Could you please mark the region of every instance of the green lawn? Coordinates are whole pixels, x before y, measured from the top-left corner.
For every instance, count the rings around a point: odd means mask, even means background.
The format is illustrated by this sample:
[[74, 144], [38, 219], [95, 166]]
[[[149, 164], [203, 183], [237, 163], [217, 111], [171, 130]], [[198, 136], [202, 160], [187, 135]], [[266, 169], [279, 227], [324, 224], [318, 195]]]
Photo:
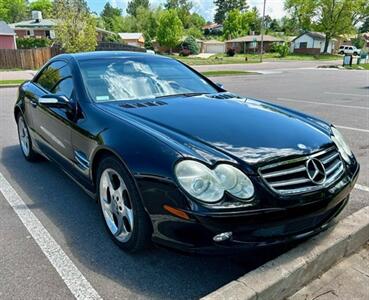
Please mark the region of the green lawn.
[[20, 84], [24, 82], [26, 80], [0, 80], [0, 86], [3, 85], [11, 85]]
[[369, 70], [369, 63], [365, 64], [361, 64], [359, 65], [355, 64], [357, 65], [352, 65], [352, 67], [348, 66], [344, 67], [347, 69], [360, 70]]
[[221, 71], [208, 71], [202, 72], [203, 75], [209, 77], [224, 76], [228, 76], [245, 75], [255, 75], [260, 73], [255, 72], [241, 71], [223, 70]]
[[[208, 58], [188, 57], [170, 56], [177, 59], [189, 65], [200, 65], [223, 64], [228, 64], [251, 63], [260, 63], [260, 56], [257, 54], [238, 54], [233, 57], [229, 57], [224, 54], [217, 54]], [[311, 61], [336, 60], [340, 60], [343, 58], [338, 55], [327, 55], [323, 54], [318, 56], [303, 54], [291, 54], [281, 59], [277, 53], [267, 53], [263, 55], [263, 59], [267, 61]]]

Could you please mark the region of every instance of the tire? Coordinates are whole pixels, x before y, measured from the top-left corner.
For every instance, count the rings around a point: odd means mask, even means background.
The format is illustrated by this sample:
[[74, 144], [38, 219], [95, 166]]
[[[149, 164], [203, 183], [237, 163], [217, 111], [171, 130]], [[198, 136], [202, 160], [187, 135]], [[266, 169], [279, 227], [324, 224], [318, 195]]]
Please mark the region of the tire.
[[354, 51], [353, 56], [358, 56], [358, 54], [359, 53], [355, 52]]
[[340, 51], [339, 54], [344, 55], [344, 52], [342, 51]]
[[103, 159], [98, 166], [96, 182], [97, 184], [98, 198], [104, 223], [108, 233], [115, 243], [122, 249], [132, 253], [140, 251], [151, 245], [152, 225], [149, 217], [144, 209], [141, 199], [133, 180], [121, 161], [111, 155]]
[[29, 133], [28, 127], [23, 117], [20, 113], [17, 118], [18, 135], [20, 147], [23, 155], [27, 161], [33, 162], [38, 160], [39, 159], [39, 155], [33, 150], [33, 145], [31, 137]]

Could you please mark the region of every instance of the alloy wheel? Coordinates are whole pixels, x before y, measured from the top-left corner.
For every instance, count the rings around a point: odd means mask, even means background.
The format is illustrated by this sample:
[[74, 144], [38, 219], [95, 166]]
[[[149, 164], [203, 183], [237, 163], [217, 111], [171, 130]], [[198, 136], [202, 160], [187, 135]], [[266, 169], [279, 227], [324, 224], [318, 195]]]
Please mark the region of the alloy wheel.
[[18, 131], [20, 142], [21, 148], [25, 156], [28, 157], [30, 153], [30, 140], [27, 128], [25, 123], [23, 117], [19, 117], [18, 126]]
[[110, 231], [119, 242], [127, 242], [130, 238], [132, 234], [134, 221], [134, 216], [130, 198], [127, 187], [122, 178], [114, 169], [105, 169], [101, 175], [99, 185], [100, 200], [101, 206], [106, 223]]

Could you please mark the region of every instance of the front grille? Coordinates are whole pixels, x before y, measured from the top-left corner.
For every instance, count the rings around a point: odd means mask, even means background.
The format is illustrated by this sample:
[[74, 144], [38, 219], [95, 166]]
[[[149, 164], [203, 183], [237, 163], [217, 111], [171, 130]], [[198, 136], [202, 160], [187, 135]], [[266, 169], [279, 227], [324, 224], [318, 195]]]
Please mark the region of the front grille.
[[[313, 191], [329, 186], [340, 178], [344, 171], [344, 166], [338, 151], [337, 151], [336, 147], [332, 147], [314, 154], [264, 166], [259, 169], [259, 174], [270, 188], [274, 191], [280, 194], [295, 194]], [[324, 167], [326, 176], [325, 181], [319, 184], [313, 182], [308, 174], [306, 163], [311, 159], [316, 159], [320, 161]]]

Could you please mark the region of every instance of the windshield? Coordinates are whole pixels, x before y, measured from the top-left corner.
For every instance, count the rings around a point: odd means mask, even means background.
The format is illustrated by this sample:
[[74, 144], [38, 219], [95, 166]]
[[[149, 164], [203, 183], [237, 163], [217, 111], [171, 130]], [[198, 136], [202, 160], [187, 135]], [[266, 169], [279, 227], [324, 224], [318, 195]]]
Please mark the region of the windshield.
[[142, 57], [122, 58], [95, 60], [88, 60], [79, 62], [82, 75], [87, 89], [94, 101], [98, 102], [147, 99], [182, 94], [214, 93], [218, 92], [215, 88], [195, 73], [177, 61], [164, 58], [149, 56], [151, 57]]

